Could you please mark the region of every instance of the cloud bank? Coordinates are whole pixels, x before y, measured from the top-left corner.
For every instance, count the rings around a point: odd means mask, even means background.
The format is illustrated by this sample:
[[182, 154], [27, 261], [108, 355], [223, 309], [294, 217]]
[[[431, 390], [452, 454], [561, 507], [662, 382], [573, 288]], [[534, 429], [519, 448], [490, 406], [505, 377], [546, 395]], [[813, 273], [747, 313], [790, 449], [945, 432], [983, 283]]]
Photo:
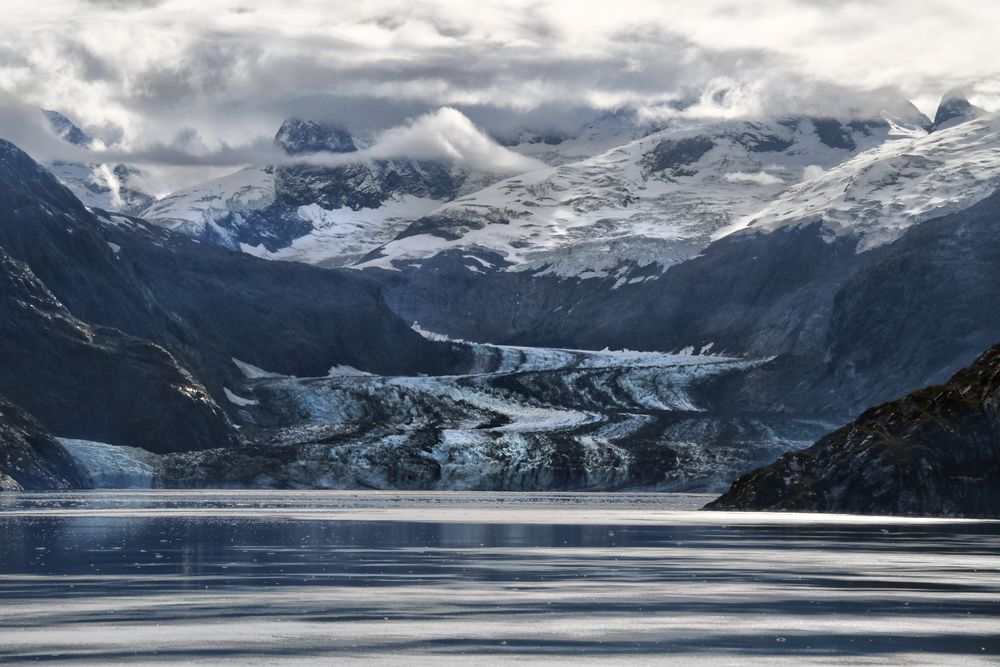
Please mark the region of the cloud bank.
[[464, 114], [452, 108], [446, 107], [417, 118], [402, 126], [389, 129], [380, 135], [374, 144], [355, 153], [318, 153], [302, 158], [285, 158], [283, 162], [303, 162], [328, 166], [337, 166], [361, 160], [384, 160], [406, 158], [417, 160], [443, 160], [478, 171], [501, 173], [519, 173], [546, 167], [542, 162], [519, 154], [504, 147], [478, 129]]
[[[723, 0], [623, 0], [614, 3], [571, 0], [479, 0], [472, 9], [465, 0], [253, 0], [48, 0], [42, 4], [0, 0], [5, 29], [0, 51], [0, 90], [24, 105], [61, 110], [122, 155], [137, 155], [151, 164], [236, 165], [267, 151], [275, 128], [289, 115], [340, 123], [356, 134], [375, 133], [444, 107], [457, 110], [490, 133], [575, 129], [598, 112], [630, 106], [649, 116], [670, 115], [682, 101], [683, 113], [727, 117], [820, 110], [844, 115], [911, 100], [930, 114], [941, 93], [956, 86], [970, 90], [975, 103], [992, 110], [1000, 107], [1000, 61], [995, 56], [995, 26], [1000, 25], [1000, 4], [989, 0], [881, 0], [759, 0], [750, 4]], [[446, 147], [440, 136], [424, 145], [413, 139], [397, 143], [416, 150]], [[471, 138], [462, 153], [481, 153]]]

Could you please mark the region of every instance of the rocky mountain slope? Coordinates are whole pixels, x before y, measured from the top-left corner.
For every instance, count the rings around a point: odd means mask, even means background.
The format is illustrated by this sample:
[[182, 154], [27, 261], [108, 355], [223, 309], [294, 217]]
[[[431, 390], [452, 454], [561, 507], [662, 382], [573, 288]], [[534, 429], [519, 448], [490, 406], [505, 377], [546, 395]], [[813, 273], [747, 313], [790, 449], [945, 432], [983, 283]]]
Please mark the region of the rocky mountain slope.
[[58, 435], [164, 451], [216, 447], [237, 441], [224, 386], [232, 379], [242, 377], [233, 356], [289, 373], [320, 374], [334, 365], [347, 364], [378, 372], [441, 372], [463, 362], [450, 346], [427, 340], [402, 323], [387, 309], [376, 287], [356, 275], [292, 264], [268, 262], [193, 241], [126, 217], [89, 211], [47, 172], [10, 143], [0, 142], [0, 296], [7, 314], [0, 322], [0, 390]]
[[[76, 317], [52, 290], [57, 289], [67, 301], [93, 301], [95, 314], [119, 309], [123, 317], [137, 318], [147, 311], [147, 295], [114, 271], [117, 261], [113, 249], [104, 241], [86, 209], [48, 173], [12, 145], [0, 142], [0, 297], [5, 315], [0, 321], [0, 390], [56, 431], [68, 435], [79, 434], [114, 442], [128, 442], [162, 451], [232, 440], [224, 414], [198, 381], [164, 348], [114, 329], [92, 325]], [[52, 276], [52, 289], [40, 276]]]
[[66, 450], [29, 414], [0, 396], [0, 491], [82, 488], [86, 485], [87, 479], [79, 466]]
[[806, 450], [785, 454], [774, 463], [738, 478], [726, 493], [707, 507], [711, 509], [740, 509], [812, 511], [881, 514], [1000, 517], [1000, 346], [995, 346], [943, 385], [927, 387], [903, 398], [865, 411], [852, 423], [828, 435]]
[[360, 158], [335, 167], [291, 159], [318, 153], [347, 155], [358, 151], [353, 138], [342, 129], [293, 118], [285, 121], [275, 136], [275, 143], [290, 159], [279, 164], [249, 167], [231, 175], [174, 193], [156, 202], [142, 213], [142, 217], [162, 227], [234, 249], [274, 259], [287, 259], [328, 266], [348, 265], [391, 238], [412, 219], [463, 193], [477, 189], [503, 175], [474, 172], [446, 161]]

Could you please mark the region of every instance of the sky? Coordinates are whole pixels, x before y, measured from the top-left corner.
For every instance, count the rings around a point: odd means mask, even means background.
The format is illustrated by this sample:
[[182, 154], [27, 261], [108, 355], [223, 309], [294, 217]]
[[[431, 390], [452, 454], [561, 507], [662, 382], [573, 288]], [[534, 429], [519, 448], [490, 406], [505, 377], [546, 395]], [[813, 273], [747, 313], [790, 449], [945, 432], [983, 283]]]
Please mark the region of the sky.
[[[714, 117], [750, 117], [778, 113], [871, 114], [909, 99], [930, 116], [943, 92], [958, 87], [985, 109], [1000, 109], [1000, 58], [996, 58], [996, 26], [1000, 25], [1000, 2], [989, 0], [886, 0], [859, 2], [836, 0], [659, 0], [475, 0], [44, 0], [0, 0], [5, 38], [0, 42], [0, 134], [44, 155], [68, 150], [47, 140], [31, 113], [39, 107], [60, 110], [99, 139], [111, 157], [192, 172], [225, 169], [266, 158], [281, 120], [293, 115], [340, 124], [359, 136], [373, 135], [377, 154], [384, 143], [429, 154], [468, 149], [476, 160], [512, 159], [485, 135], [504, 136], [526, 129], [567, 132], [606, 111], [629, 107], [648, 117], [677, 114], [677, 101], [685, 101], [684, 114]], [[425, 128], [438, 140], [413, 138]]]

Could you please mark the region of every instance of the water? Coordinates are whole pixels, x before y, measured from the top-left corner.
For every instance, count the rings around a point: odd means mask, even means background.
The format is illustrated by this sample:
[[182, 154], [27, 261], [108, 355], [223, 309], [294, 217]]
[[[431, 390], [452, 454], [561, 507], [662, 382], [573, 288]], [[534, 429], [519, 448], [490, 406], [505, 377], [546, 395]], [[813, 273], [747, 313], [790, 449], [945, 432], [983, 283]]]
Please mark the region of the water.
[[298, 492], [83, 492], [0, 496], [0, 662], [58, 658], [93, 663], [162, 661], [435, 664], [562, 662], [570, 664], [659, 663], [669, 657], [681, 663], [949, 663], [996, 662], [1000, 653], [1000, 523], [782, 514], [726, 514], [693, 511], [709, 499], [699, 495]]

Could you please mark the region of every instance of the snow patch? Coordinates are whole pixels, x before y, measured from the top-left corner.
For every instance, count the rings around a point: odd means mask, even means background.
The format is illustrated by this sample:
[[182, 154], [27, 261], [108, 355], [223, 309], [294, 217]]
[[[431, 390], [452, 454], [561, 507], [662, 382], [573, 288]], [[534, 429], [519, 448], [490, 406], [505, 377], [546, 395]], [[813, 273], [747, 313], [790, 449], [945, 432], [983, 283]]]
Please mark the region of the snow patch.
[[244, 398], [234, 393], [228, 388], [223, 387], [227, 400], [234, 404], [242, 407], [260, 404], [257, 400]]
[[281, 374], [266, 371], [258, 367], [246, 362], [244, 362], [235, 358], [230, 358], [247, 379], [274, 378], [287, 377]]
[[[440, 342], [454, 341], [456, 339], [452, 339], [447, 335], [433, 332], [422, 328], [416, 321], [411, 325], [411, 329], [425, 338], [429, 340]], [[460, 340], [455, 342], [461, 342]]]
[[329, 369], [327, 376], [329, 377], [348, 376], [354, 376], [358, 377], [367, 376], [372, 376], [373, 374], [348, 365], [335, 365]]

